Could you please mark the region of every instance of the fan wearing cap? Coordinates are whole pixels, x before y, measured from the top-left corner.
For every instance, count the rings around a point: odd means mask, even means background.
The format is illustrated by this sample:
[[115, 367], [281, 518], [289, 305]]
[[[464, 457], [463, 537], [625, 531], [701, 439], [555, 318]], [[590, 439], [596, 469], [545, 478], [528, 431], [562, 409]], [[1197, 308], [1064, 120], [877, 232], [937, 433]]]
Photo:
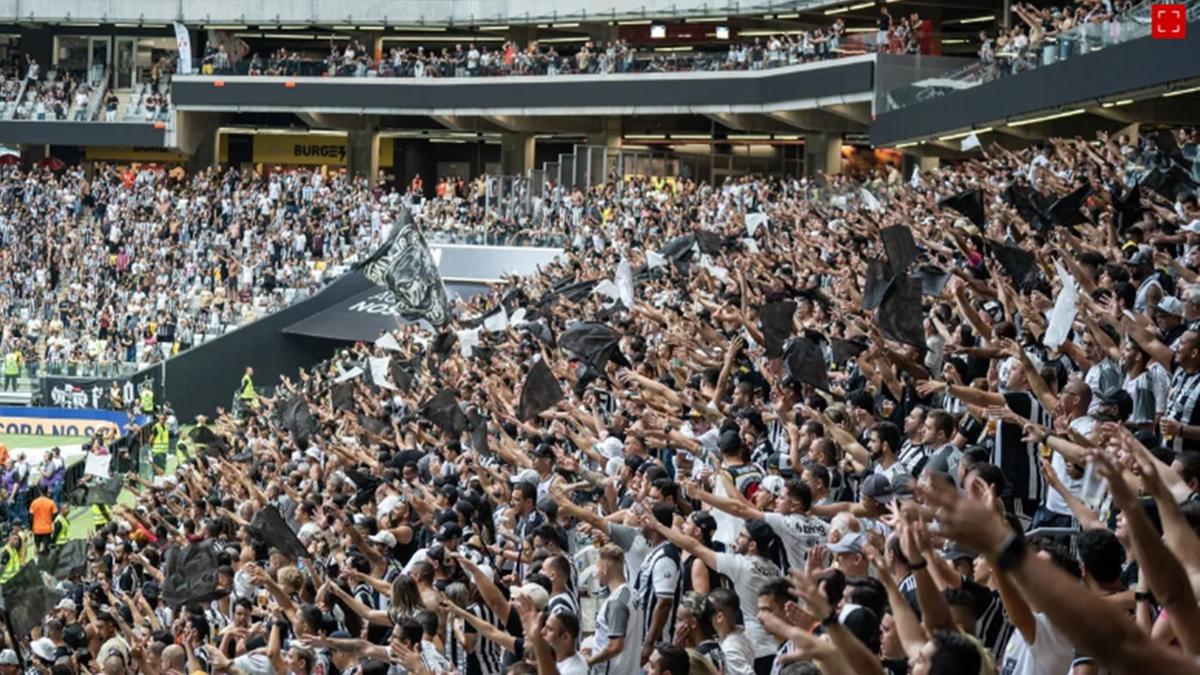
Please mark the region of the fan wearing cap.
[[[857, 517], [862, 530], [877, 533], [884, 537], [888, 536], [892, 530], [879, 518], [886, 514], [887, 506], [896, 496], [894, 487], [887, 477], [879, 473], [872, 473], [861, 483], [859, 502], [836, 502], [812, 507], [811, 514], [823, 518], [831, 518], [840, 513], [845, 512]], [[902, 476], [902, 480], [909, 480]]]
[[1169, 295], [1163, 297], [1154, 308], [1152, 315], [1159, 330], [1160, 335], [1159, 339], [1165, 344], [1174, 348], [1179, 339], [1188, 328], [1184, 323], [1184, 305], [1178, 298]]
[[737, 538], [734, 553], [717, 553], [700, 542], [655, 520], [643, 519], [646, 523], [678, 548], [703, 560], [706, 565], [729, 578], [740, 601], [747, 634], [754, 646], [755, 667], [756, 673], [761, 668], [769, 669], [778, 646], [773, 638], [762, 628], [757, 619], [757, 597], [760, 590], [769, 580], [783, 575], [781, 569], [772, 561], [777, 538], [770, 526], [762, 520], [747, 520]]
[[1126, 262], [1132, 280], [1137, 283], [1137, 288], [1134, 305], [1134, 311], [1138, 313], [1145, 313], [1147, 309], [1155, 307], [1165, 294], [1159, 279], [1159, 274], [1153, 267], [1153, 247], [1144, 244], [1138, 247]]

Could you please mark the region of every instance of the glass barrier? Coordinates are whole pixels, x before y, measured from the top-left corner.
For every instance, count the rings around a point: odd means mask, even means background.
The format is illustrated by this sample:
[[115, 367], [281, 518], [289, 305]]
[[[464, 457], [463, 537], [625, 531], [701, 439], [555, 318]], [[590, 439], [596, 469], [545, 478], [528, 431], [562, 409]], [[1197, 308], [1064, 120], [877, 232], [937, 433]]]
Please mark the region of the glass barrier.
[[219, 63], [211, 57], [200, 65], [200, 74], [218, 76], [349, 77], [381, 77], [426, 78], [581, 75], [599, 75], [653, 72], [734, 71], [763, 70], [879, 52], [875, 35], [855, 33], [817, 42], [806, 40], [789, 40], [775, 49], [758, 49], [761, 58], [755, 61], [745, 49], [724, 51], [667, 53], [645, 52], [611, 58], [602, 51], [593, 52], [591, 58], [580, 59], [574, 54], [560, 54], [554, 51], [507, 55], [499, 50], [491, 51], [493, 58], [466, 58], [462, 53], [401, 51], [377, 61], [334, 56], [321, 60], [302, 58], [295, 54], [282, 58], [262, 58], [257, 55], [231, 63]]
[[[980, 60], [949, 73], [924, 79], [905, 86], [890, 90], [883, 95], [880, 110], [886, 112], [929, 101], [954, 92], [970, 89], [984, 84], [1113, 46], [1149, 36], [1151, 29], [1151, 2], [1146, 2], [1101, 22], [1088, 22], [1056, 35], [1047, 35], [1027, 44], [1007, 45], [997, 51], [981, 53]], [[1186, 0], [1188, 22], [1200, 20], [1200, 0]]]

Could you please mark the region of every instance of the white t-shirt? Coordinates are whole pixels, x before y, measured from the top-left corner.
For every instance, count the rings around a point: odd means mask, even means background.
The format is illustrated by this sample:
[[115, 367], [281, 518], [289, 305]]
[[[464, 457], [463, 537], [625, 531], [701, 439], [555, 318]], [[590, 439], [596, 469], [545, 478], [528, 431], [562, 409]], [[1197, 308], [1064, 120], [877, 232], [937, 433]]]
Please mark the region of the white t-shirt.
[[827, 540], [829, 525], [821, 519], [800, 514], [769, 513], [764, 513], [763, 519], [782, 540], [787, 556], [788, 565], [795, 569], [803, 569], [809, 551], [815, 544], [822, 544]]
[[721, 642], [721, 651], [724, 662], [724, 675], [754, 675], [754, 648], [749, 639], [744, 632], [739, 630], [729, 634]]
[[1014, 631], [1006, 646], [998, 668], [999, 675], [1062, 675], [1068, 672], [1074, 653], [1073, 646], [1067, 638], [1052, 626], [1047, 616], [1041, 613], [1035, 613], [1035, 640], [1033, 645], [1029, 645], [1020, 631]]
[[640, 612], [635, 608], [632, 588], [627, 584], [623, 584], [615, 591], [610, 593], [604, 600], [596, 616], [596, 627], [593, 654], [601, 653], [615, 638], [624, 638], [624, 643], [621, 650], [611, 659], [592, 668], [593, 675], [618, 675], [622, 673], [635, 673], [640, 671], [639, 659], [641, 647], [641, 621]]
[[717, 554], [717, 571], [729, 578], [739, 599], [747, 636], [753, 645], [755, 658], [774, 655], [778, 645], [774, 638], [764, 630], [757, 618], [757, 602], [759, 591], [769, 580], [783, 576], [781, 570], [773, 563], [763, 557], [724, 553]]
[[579, 653], [576, 653], [564, 660], [557, 662], [557, 668], [559, 675], [588, 675], [588, 667], [586, 661]]

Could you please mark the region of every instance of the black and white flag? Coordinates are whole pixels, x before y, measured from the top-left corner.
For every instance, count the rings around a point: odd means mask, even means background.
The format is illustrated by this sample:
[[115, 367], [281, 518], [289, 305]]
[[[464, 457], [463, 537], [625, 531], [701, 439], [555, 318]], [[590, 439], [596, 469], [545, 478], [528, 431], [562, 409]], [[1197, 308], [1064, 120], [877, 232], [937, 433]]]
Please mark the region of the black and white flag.
[[386, 242], [365, 260], [357, 265], [368, 279], [389, 289], [394, 297], [397, 309], [400, 313], [415, 315], [438, 327], [445, 325], [451, 318], [451, 309], [445, 288], [430, 250], [422, 234], [408, 211], [403, 211]]

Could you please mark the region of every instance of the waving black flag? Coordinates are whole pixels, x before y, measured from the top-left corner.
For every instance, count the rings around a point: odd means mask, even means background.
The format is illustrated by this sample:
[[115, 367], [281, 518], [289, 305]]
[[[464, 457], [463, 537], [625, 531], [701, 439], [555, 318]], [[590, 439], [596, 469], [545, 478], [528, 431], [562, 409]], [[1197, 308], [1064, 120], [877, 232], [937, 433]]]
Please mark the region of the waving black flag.
[[953, 209], [967, 218], [978, 227], [982, 228], [985, 222], [984, 196], [980, 189], [974, 189], [965, 191], [939, 201], [937, 205]]
[[721, 253], [723, 245], [723, 238], [719, 233], [705, 230], [698, 230], [695, 234], [696, 241], [701, 253], [709, 255], [717, 255]]
[[858, 341], [852, 340], [846, 340], [838, 338], [831, 338], [830, 343], [833, 364], [840, 366], [867, 350], [867, 346]]
[[354, 397], [355, 387], [353, 381], [346, 381], [334, 385], [331, 394], [331, 403], [334, 410], [352, 410], [354, 407]]
[[468, 415], [468, 427], [471, 431], [471, 446], [476, 452], [485, 453], [490, 452], [488, 440], [488, 418], [476, 410], [471, 410]]
[[409, 391], [412, 387], [414, 380], [415, 369], [419, 367], [420, 360], [419, 356], [409, 360], [405, 360], [396, 355], [392, 355], [389, 367], [390, 374], [393, 382], [401, 391]]
[[274, 505], [267, 505], [265, 508], [256, 512], [251, 523], [252, 530], [270, 546], [275, 548], [288, 557], [296, 559], [309, 557], [308, 551], [301, 542]]
[[876, 308], [882, 302], [888, 288], [889, 282], [884, 263], [876, 259], [868, 261], [866, 272], [865, 286], [863, 290], [862, 309], [867, 310]]
[[1085, 182], [1082, 186], [1054, 202], [1050, 207], [1047, 214], [1054, 223], [1067, 227], [1082, 223], [1089, 222], [1088, 218], [1081, 212], [1081, 208], [1092, 191], [1090, 183]]
[[1003, 194], [1004, 198], [1016, 209], [1021, 217], [1035, 229], [1040, 231], [1051, 227], [1053, 223], [1047, 213], [1051, 206], [1050, 200], [1044, 195], [1030, 187], [1013, 184], [1008, 187]]
[[1123, 233], [1142, 219], [1145, 211], [1141, 205], [1141, 190], [1140, 185], [1135, 185], [1124, 194], [1120, 195], [1115, 189], [1110, 191], [1112, 201], [1116, 214], [1115, 222], [1119, 233]]
[[390, 429], [388, 424], [376, 418], [363, 414], [357, 414], [357, 420], [360, 426], [370, 434], [377, 436], [385, 436]]
[[229, 592], [218, 587], [218, 560], [213, 543], [202, 542], [183, 547], [174, 544], [166, 552], [163, 565], [164, 575], [162, 586], [162, 599], [167, 606], [172, 608], [187, 604], [208, 602], [224, 595]]
[[83, 573], [86, 568], [88, 539], [72, 539], [59, 546], [51, 547], [50, 552], [38, 558], [38, 567], [44, 572], [59, 580], [63, 580], [75, 575]]
[[783, 353], [785, 370], [785, 374], [793, 380], [811, 385], [823, 391], [829, 391], [828, 371], [824, 355], [822, 350], [817, 342], [807, 337], [800, 336], [788, 340]]
[[299, 394], [293, 394], [278, 407], [277, 423], [288, 431], [297, 442], [305, 442], [316, 432], [317, 426], [316, 420], [312, 415], [305, 397]]
[[1028, 289], [1037, 283], [1038, 271], [1035, 258], [1033, 254], [1015, 245], [1004, 244], [993, 246], [993, 254], [1006, 274], [1012, 278], [1019, 288]]
[[408, 211], [404, 210], [393, 228], [388, 240], [365, 260], [357, 265], [368, 279], [389, 289], [394, 297], [396, 307], [402, 314], [417, 316], [438, 327], [445, 325], [451, 319], [451, 307], [441, 278], [426, 241]]
[[580, 302], [586, 298], [600, 281], [600, 279], [576, 281], [555, 286], [535, 303], [537, 307], [544, 307], [557, 302], [559, 298], [565, 298], [575, 303]]
[[103, 505], [107, 506], [116, 504], [124, 483], [125, 478], [121, 475], [114, 475], [107, 479], [88, 486], [83, 507], [87, 507], [95, 505]]
[[31, 630], [39, 626], [58, 601], [58, 595], [46, 585], [38, 565], [26, 564], [18, 571], [16, 575], [3, 584], [2, 595], [9, 625], [18, 638], [29, 634]]
[[457, 435], [467, 428], [467, 419], [461, 409], [453, 391], [449, 389], [444, 389], [425, 402], [419, 409], [419, 414], [446, 431]]
[[768, 358], [779, 358], [783, 352], [784, 343], [793, 332], [793, 316], [797, 307], [795, 302], [782, 301], [768, 303], [761, 306], [759, 310], [760, 329], [763, 337], [763, 345]]
[[922, 280], [922, 294], [930, 296], [940, 296], [945, 287], [952, 275], [938, 266], [925, 264], [917, 268], [916, 275]]
[[553, 406], [563, 398], [563, 392], [557, 379], [544, 360], [538, 360], [531, 368], [523, 384], [519, 402], [518, 417], [523, 421], [528, 421], [543, 411]]
[[918, 250], [910, 228], [904, 225], [895, 225], [882, 229], [881, 235], [891, 274], [895, 275], [906, 271], [909, 267], [918, 257]]
[[1140, 184], [1170, 200], [1177, 200], [1181, 194], [1196, 190], [1197, 184], [1178, 164], [1173, 164], [1167, 169], [1155, 168], [1142, 178]]
[[624, 365], [629, 363], [620, 352], [618, 346], [620, 335], [612, 328], [604, 324], [596, 322], [580, 322], [560, 335], [559, 343], [562, 348], [576, 355], [592, 369], [602, 371], [610, 359]]
[[924, 330], [924, 321], [921, 301], [922, 295], [922, 280], [915, 276], [901, 275], [894, 278], [883, 301], [877, 311], [876, 321], [881, 333], [887, 338], [922, 348], [927, 348]]

